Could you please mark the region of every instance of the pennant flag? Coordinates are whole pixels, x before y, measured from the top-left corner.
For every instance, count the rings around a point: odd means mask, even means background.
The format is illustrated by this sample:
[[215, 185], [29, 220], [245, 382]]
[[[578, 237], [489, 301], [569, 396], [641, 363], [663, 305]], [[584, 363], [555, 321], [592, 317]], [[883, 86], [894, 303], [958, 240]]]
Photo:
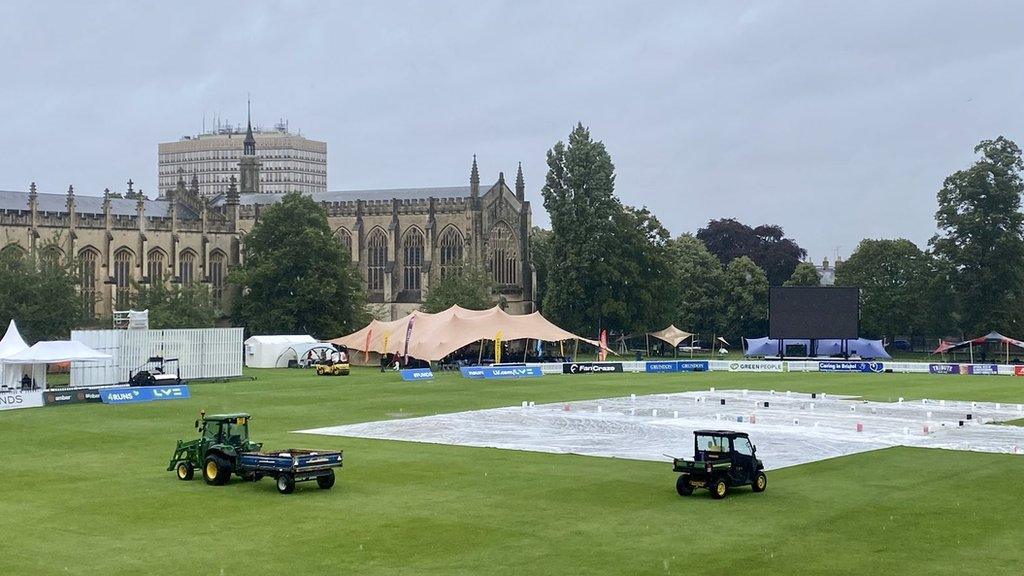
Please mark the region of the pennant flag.
[[372, 333], [372, 329], [370, 329], [367, 334], [366, 341], [364, 348], [364, 364], [368, 363], [368, 355]]
[[559, 350], [560, 354], [559, 355], [563, 358], [565, 357], [564, 346], [564, 341], [559, 340]]
[[607, 331], [602, 329], [600, 336], [600, 340], [599, 361], [605, 361], [607, 357]]
[[407, 328], [404, 352], [405, 359], [405, 363], [408, 364], [409, 358], [408, 347], [409, 349], [409, 342], [412, 333], [415, 316], [411, 316], [408, 323]]
[[384, 336], [383, 343], [383, 347], [384, 351], [383, 354], [385, 354], [389, 353], [388, 345], [389, 341], [389, 334], [385, 334]]
[[501, 348], [502, 340], [502, 332], [500, 331], [496, 334], [495, 341], [495, 353], [494, 364], [501, 364], [501, 358], [502, 352]]

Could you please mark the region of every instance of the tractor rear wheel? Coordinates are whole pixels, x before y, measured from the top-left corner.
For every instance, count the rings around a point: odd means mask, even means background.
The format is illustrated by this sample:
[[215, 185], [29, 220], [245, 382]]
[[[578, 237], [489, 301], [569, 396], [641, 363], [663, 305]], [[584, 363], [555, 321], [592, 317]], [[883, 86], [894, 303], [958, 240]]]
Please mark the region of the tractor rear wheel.
[[214, 455], [210, 455], [205, 460], [203, 470], [204, 478], [208, 484], [215, 485], [225, 485], [229, 480], [232, 472], [230, 463], [218, 456]]
[[289, 494], [294, 491], [295, 485], [294, 477], [290, 474], [285, 473], [278, 476], [276, 483], [279, 493], [284, 494]]
[[194, 476], [194, 465], [189, 461], [182, 461], [177, 464], [176, 469], [177, 476], [180, 480], [185, 481], [192, 480]]
[[329, 489], [333, 487], [335, 483], [335, 474], [333, 470], [329, 470], [327, 474], [323, 475], [317, 477], [317, 483], [320, 489]]
[[724, 479], [719, 478], [719, 479], [712, 481], [710, 485], [711, 495], [713, 499], [721, 499], [725, 498], [728, 492], [728, 485]]
[[689, 476], [685, 475], [681, 475], [677, 480], [676, 485], [677, 493], [681, 496], [688, 496], [692, 495], [694, 490], [692, 484], [690, 483]]
[[752, 490], [755, 492], [763, 492], [766, 488], [767, 484], [767, 480], [766, 475], [762, 472], [758, 472], [754, 481], [752, 485]]

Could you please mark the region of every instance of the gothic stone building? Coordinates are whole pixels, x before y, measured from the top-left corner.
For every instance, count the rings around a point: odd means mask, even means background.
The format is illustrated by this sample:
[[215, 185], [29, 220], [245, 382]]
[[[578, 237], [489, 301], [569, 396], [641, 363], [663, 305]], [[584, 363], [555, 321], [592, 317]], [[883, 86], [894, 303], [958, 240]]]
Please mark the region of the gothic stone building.
[[[134, 286], [163, 282], [174, 284], [207, 283], [220, 309], [228, 310], [232, 293], [226, 283], [227, 272], [243, 260], [245, 235], [258, 221], [261, 207], [279, 200], [281, 195], [259, 193], [259, 164], [250, 132], [240, 164], [240, 181], [221, 196], [202, 196], [195, 175], [187, 186], [182, 174], [175, 189], [156, 201], [147, 198], [130, 183], [124, 195], [105, 192], [103, 197], [76, 195], [71, 186], [65, 194], [39, 193], [33, 183], [27, 191], [0, 191], [0, 250], [13, 251], [41, 260], [74, 258], [79, 274], [81, 292], [87, 296], [84, 314], [98, 319], [128, 307]], [[324, 192], [309, 194], [326, 209], [330, 225], [351, 253], [351, 259], [361, 273], [375, 313], [384, 318], [397, 318], [419, 307], [431, 285], [445, 274], [468, 265], [478, 265], [489, 271], [497, 286], [495, 301], [504, 303], [511, 314], [533, 312], [534, 275], [528, 242], [532, 216], [520, 168], [512, 191], [501, 173], [494, 185], [481, 187], [475, 156], [468, 185], [460, 187]]]

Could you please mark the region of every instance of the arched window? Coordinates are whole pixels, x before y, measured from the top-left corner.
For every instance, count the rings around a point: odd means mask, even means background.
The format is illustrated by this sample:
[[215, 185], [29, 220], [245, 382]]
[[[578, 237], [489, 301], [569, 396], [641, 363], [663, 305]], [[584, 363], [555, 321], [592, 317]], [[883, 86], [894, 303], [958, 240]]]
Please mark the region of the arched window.
[[387, 235], [379, 228], [375, 228], [370, 234], [367, 243], [367, 278], [368, 290], [373, 291], [382, 291], [384, 288], [384, 282], [385, 268], [388, 256]]
[[222, 304], [223, 300], [225, 285], [225, 269], [226, 255], [218, 249], [210, 254], [210, 280], [213, 303], [216, 308], [220, 308]]
[[55, 269], [60, 267], [63, 259], [63, 254], [60, 248], [53, 244], [43, 246], [39, 253], [39, 264], [42, 269]]
[[422, 232], [416, 228], [411, 228], [406, 233], [403, 239], [403, 288], [406, 290], [420, 290], [421, 286], [421, 273], [423, 264], [424, 244], [424, 237]]
[[0, 249], [0, 258], [16, 260], [23, 259], [27, 253], [19, 244], [11, 243]]
[[440, 271], [442, 279], [461, 274], [463, 266], [464, 243], [464, 239], [460, 231], [455, 226], [449, 226], [444, 229], [439, 239], [440, 257]]
[[148, 267], [147, 274], [151, 286], [160, 284], [165, 280], [166, 262], [166, 255], [164, 251], [160, 249], [153, 249], [148, 254]]
[[491, 229], [488, 241], [488, 266], [491, 272], [492, 278], [499, 285], [519, 284], [519, 264], [518, 251], [514, 234], [507, 224], [500, 222]]
[[134, 255], [128, 248], [119, 248], [114, 255], [114, 268], [115, 300], [115, 308], [118, 310], [127, 310], [130, 305], [132, 270]]
[[343, 227], [342, 227], [335, 231], [341, 242], [345, 252], [351, 260], [352, 252], [352, 236], [350, 232]]
[[186, 250], [181, 253], [179, 261], [179, 277], [181, 285], [191, 285], [194, 281], [194, 269], [196, 257], [196, 253], [190, 250]]
[[87, 319], [96, 318], [97, 291], [96, 287], [98, 252], [90, 247], [79, 251], [79, 280], [80, 294], [82, 299], [83, 313], [83, 317]]

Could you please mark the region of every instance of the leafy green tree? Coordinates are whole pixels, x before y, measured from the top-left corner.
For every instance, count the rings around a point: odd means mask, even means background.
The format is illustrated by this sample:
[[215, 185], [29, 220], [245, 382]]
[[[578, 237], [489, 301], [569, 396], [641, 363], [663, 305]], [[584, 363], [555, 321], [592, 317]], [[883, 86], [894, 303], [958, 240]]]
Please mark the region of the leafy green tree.
[[30, 343], [41, 340], [66, 339], [82, 315], [81, 299], [77, 292], [77, 280], [73, 263], [31, 258], [19, 249], [7, 249], [0, 252], [0, 320], [5, 330], [10, 318], [15, 320], [24, 338]]
[[543, 303], [547, 291], [548, 275], [551, 264], [551, 252], [552, 232], [535, 226], [531, 229], [530, 240], [530, 249], [532, 253], [531, 261], [535, 269], [537, 286], [534, 299], [542, 311]]
[[789, 279], [782, 286], [820, 286], [821, 277], [816, 268], [812, 263], [806, 262], [802, 262], [797, 265]]
[[836, 285], [859, 287], [861, 296], [861, 330], [863, 334], [872, 337], [894, 337], [900, 335], [919, 336], [925, 332], [928, 320], [928, 289], [930, 278], [930, 258], [911, 241], [903, 239], [866, 239], [861, 241], [854, 253], [836, 269]]
[[131, 308], [135, 310], [149, 310], [149, 326], [154, 329], [197, 328], [213, 327], [218, 314], [213, 304], [212, 296], [208, 287], [200, 284], [182, 286], [176, 285], [169, 287], [162, 282], [151, 285], [139, 285], [133, 295]]
[[974, 334], [995, 330], [1016, 333], [1024, 331], [1024, 268], [1024, 215], [1020, 213], [1021, 195], [1024, 191], [1020, 173], [1023, 167], [1020, 148], [1013, 142], [1001, 136], [996, 139], [982, 141], [974, 150], [982, 156], [973, 166], [950, 175], [937, 195], [939, 207], [935, 217], [940, 232], [930, 240], [933, 250], [940, 263], [953, 273], [950, 280], [960, 327], [967, 333]]
[[796, 267], [806, 255], [806, 251], [798, 246], [794, 240], [785, 237], [783, 229], [779, 226], [765, 224], [753, 228], [734, 219], [711, 220], [706, 227], [699, 230], [696, 235], [712, 253], [716, 255], [724, 267], [740, 256], [747, 256], [765, 271], [771, 285], [778, 286], [791, 277]]
[[231, 272], [230, 281], [241, 288], [241, 295], [235, 299], [234, 318], [251, 333], [306, 333], [319, 337], [334, 337], [359, 328], [368, 317], [364, 307], [365, 299], [360, 278], [341, 242], [332, 232], [324, 209], [313, 200], [298, 193], [288, 193], [279, 203], [268, 206], [245, 239], [244, 264]]
[[748, 257], [742, 256], [729, 263], [724, 273], [725, 289], [725, 305], [726, 333], [734, 338], [764, 335], [767, 329], [768, 296], [769, 284], [765, 272]]
[[454, 305], [471, 310], [483, 310], [493, 307], [494, 303], [491, 296], [494, 288], [494, 283], [487, 271], [478, 267], [467, 267], [457, 274], [451, 274], [431, 284], [421, 309], [429, 313], [436, 313], [447, 309]]
[[617, 226], [623, 218], [624, 209], [614, 193], [614, 167], [603, 143], [591, 139], [590, 132], [579, 123], [570, 134], [568, 145], [559, 140], [547, 154], [548, 172], [543, 190], [544, 204], [551, 218], [552, 230], [550, 267], [543, 305], [545, 312], [553, 321], [573, 331], [592, 333], [610, 324], [605, 319], [606, 314], [621, 315], [621, 303], [611, 299], [620, 293], [621, 275], [615, 268], [619, 264], [608, 252], [615, 247]]
[[671, 296], [674, 309], [673, 323], [682, 329], [697, 333], [711, 333], [724, 330], [723, 314], [725, 283], [724, 270], [717, 257], [708, 250], [701, 241], [690, 234], [684, 234], [669, 242], [668, 252], [671, 263], [674, 286], [665, 296]]

